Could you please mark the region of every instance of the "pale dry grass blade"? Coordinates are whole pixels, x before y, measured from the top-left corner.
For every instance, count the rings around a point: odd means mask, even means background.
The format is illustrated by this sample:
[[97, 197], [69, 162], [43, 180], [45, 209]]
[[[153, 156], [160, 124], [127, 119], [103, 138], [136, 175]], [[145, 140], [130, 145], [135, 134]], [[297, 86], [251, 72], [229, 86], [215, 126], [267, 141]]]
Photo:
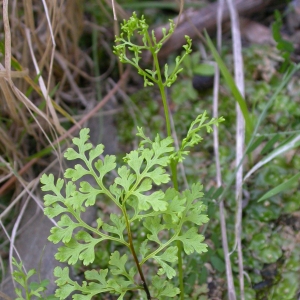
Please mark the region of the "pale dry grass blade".
[[[11, 78], [23, 78], [28, 75], [28, 69], [24, 69], [26, 70], [18, 71], [11, 71], [10, 74]], [[2, 78], [6, 77], [7, 74], [6, 70], [0, 70], [0, 78]]]
[[0, 220], [3, 220], [9, 213], [14, 207], [24, 196], [27, 192], [25, 189], [24, 190], [23, 189], [17, 197], [15, 197], [15, 198], [0, 215]]
[[[236, 199], [237, 203], [236, 214], [236, 221], [235, 228], [239, 270], [240, 294], [241, 300], [244, 300], [244, 273], [243, 260], [241, 236], [242, 232], [242, 195], [243, 173], [243, 165], [239, 163], [242, 161], [244, 152], [245, 132], [245, 122], [239, 105], [236, 102], [236, 110], [237, 114], [236, 125], [236, 164], [237, 168], [236, 175]], [[245, 93], [244, 80], [244, 71], [242, 53], [241, 38], [238, 14], [233, 0], [227, 0], [228, 5], [230, 14], [234, 60], [234, 69], [235, 83], [241, 94], [244, 98]]]
[[60, 53], [56, 52], [55, 54], [55, 58], [62, 68], [64, 72], [64, 73], [68, 80], [72, 88], [72, 89], [77, 95], [81, 102], [87, 109], [94, 105], [95, 104], [91, 101], [88, 101], [81, 91], [80, 89], [75, 82], [74, 78], [73, 78], [72, 74], [69, 69], [62, 56]]
[[[9, 256], [10, 260], [9, 261], [11, 275], [13, 272], [13, 268], [12, 259], [14, 256], [15, 244], [15, 239], [17, 235], [17, 231], [24, 214], [25, 211], [27, 207], [28, 203], [30, 199], [30, 195], [28, 195], [26, 199], [24, 204], [23, 204], [21, 209], [18, 215], [17, 219], [14, 224], [13, 228], [9, 241], [10, 241]], [[24, 270], [27, 275], [27, 271], [24, 265]], [[14, 280], [13, 283], [16, 289], [16, 284]], [[20, 256], [19, 258], [21, 259]]]
[[13, 156], [16, 158], [21, 156], [21, 155], [17, 149], [17, 148], [11, 136], [7, 131], [0, 127], [0, 132], [1, 140], [0, 149], [4, 154], [6, 150], [8, 152]]
[[[15, 98], [12, 93], [7, 83], [2, 76], [2, 78], [1, 78], [0, 76], [0, 88], [2, 91], [3, 95], [3, 99], [5, 100], [9, 115], [13, 120], [15, 122], [18, 124], [20, 124], [20, 119], [17, 111]], [[7, 76], [7, 72], [5, 72], [6, 74]]]
[[[47, 122], [49, 118], [38, 109], [15, 85], [12, 80], [12, 73], [15, 77], [19, 77], [22, 75], [27, 76], [27, 71], [11, 71], [12, 50], [10, 30], [8, 14], [8, 10], [7, 1], [4, 2], [3, 18], [5, 27], [5, 68], [0, 64], [1, 72], [1, 84], [0, 86], [4, 96], [8, 109], [10, 117], [18, 124], [22, 125], [26, 128], [27, 132], [30, 132], [30, 128], [29, 128], [23, 111], [17, 111], [18, 104], [16, 100], [18, 100], [24, 104], [29, 110], [33, 110], [36, 114], [43, 117]], [[32, 29], [33, 29], [34, 23], [29, 13], [25, 18]], [[32, 11], [32, 5], [31, 1], [26, 1], [25, 7], [26, 7], [25, 11]], [[42, 88], [41, 89], [44, 95], [48, 93], [45, 89], [43, 84], [41, 84]], [[52, 122], [57, 124], [58, 129], [61, 130], [60, 124], [54, 119]], [[35, 58], [32, 51], [31, 52], [36, 66], [37, 68], [37, 64]], [[57, 117], [55, 112], [52, 116]], [[8, 82], [9, 86], [5, 83]], [[35, 135], [32, 131], [31, 134]]]
[[[52, 27], [53, 24], [51, 24], [49, 14], [48, 8], [46, 3], [45, 0], [42, 0], [43, 5], [48, 26], [51, 38], [53, 49], [54, 47], [54, 50], [56, 45], [54, 36], [53, 32]], [[57, 1], [52, 1], [53, 8], [56, 9], [57, 3]], [[51, 67], [52, 69], [52, 64]]]
[[3, 0], [3, 21], [5, 37], [5, 69], [9, 82], [11, 79], [11, 34], [9, 21], [8, 8], [8, 0]]
[[291, 150], [292, 149], [296, 148], [299, 144], [300, 139], [300, 135], [297, 136], [287, 143], [283, 145], [278, 147], [270, 153], [267, 155], [252, 167], [247, 173], [244, 178], [244, 182], [245, 181], [255, 172], [260, 168], [272, 160], [286, 152]]
[[[44, 98], [46, 100], [47, 106], [50, 111], [53, 121], [53, 123], [56, 129], [59, 133], [63, 133], [64, 131], [60, 125], [58, 120], [58, 116], [57, 115], [50, 99], [49, 94], [42, 76], [39, 76], [38, 81], [39, 81], [39, 85]], [[37, 75], [41, 73], [33, 50], [31, 38], [29, 29], [26, 28], [25, 31], [31, 55], [32, 60], [34, 64]]]
[[[101, 109], [111, 98], [117, 91], [128, 79], [129, 72], [129, 68], [128, 67], [118, 82], [101, 101], [77, 123], [66, 132], [51, 144], [54, 145], [58, 143], [59, 143], [63, 140], [68, 137], [72, 138], [72, 134], [81, 127], [84, 123]], [[25, 173], [28, 169], [36, 163], [39, 159], [40, 158], [36, 157], [26, 164], [18, 173], [20, 176]], [[16, 177], [14, 176], [4, 184], [0, 187], [0, 195], [1, 195], [16, 181]]]
[[113, 0], [111, 0], [111, 3], [113, 11], [114, 21], [117, 21], [116, 11], [115, 6], [115, 1]]
[[121, 19], [128, 19], [129, 17], [125, 10], [118, 4], [116, 0], [104, 0], [107, 5], [116, 13], [113, 14], [115, 19], [115, 16], [117, 18], [114, 20], [117, 20], [118, 15]]
[[[77, 10], [82, 0], [48, 1], [44, 0], [40, 1], [12, 1], [4, 0], [3, 5], [3, 22], [5, 30], [5, 57], [0, 56], [0, 87], [1, 91], [0, 146], [0, 196], [4, 195], [9, 189], [15, 189], [14, 196], [5, 205], [1, 206], [0, 221], [7, 238], [5, 245], [10, 244], [9, 254], [18, 257], [14, 249], [14, 241], [21, 231], [20, 225], [26, 206], [19, 201], [32, 199], [37, 203], [39, 211], [43, 208], [41, 201], [37, 198], [35, 189], [39, 181], [35, 174], [37, 170], [43, 174], [45, 164], [41, 163], [34, 171], [33, 166], [40, 160], [40, 156], [54, 151], [58, 160], [49, 159], [57, 164], [61, 162], [60, 142], [73, 137], [74, 133], [103, 107], [114, 95], [126, 81], [129, 73], [128, 68], [121, 78], [105, 97], [100, 95], [100, 102], [95, 102], [94, 83], [107, 79], [115, 64], [116, 60], [108, 46], [98, 42], [107, 54], [110, 59], [108, 64], [103, 64], [107, 68], [101, 76], [93, 77], [94, 67], [91, 52], [79, 49], [79, 41], [85, 26], [83, 11]], [[59, 93], [74, 96], [80, 100], [70, 110]], [[17, 212], [20, 208], [19, 215], [11, 231], [12, 221], [8, 227], [4, 227], [12, 212]], [[75, 124], [67, 132], [60, 123], [64, 118]], [[128, 17], [115, 0], [115, 9], [117, 16]], [[78, 123], [69, 115], [74, 112], [79, 115]], [[100, 37], [109, 37], [109, 30]]]
[[[222, 246], [224, 253], [224, 257], [226, 269], [226, 279], [227, 283], [228, 295], [229, 300], [236, 300], [236, 296], [232, 272], [232, 268], [230, 258], [227, 236], [226, 216], [226, 212], [224, 204], [224, 199], [220, 199], [219, 206], [220, 218], [222, 241]], [[220, 160], [219, 147], [219, 127], [214, 125], [213, 135], [214, 143], [214, 149], [216, 165], [216, 174], [217, 186], [218, 188], [222, 186], [222, 180]], [[214, 82], [213, 97], [213, 117], [218, 119], [218, 107], [220, 71], [216, 63], [215, 70]], [[222, 15], [224, 7], [224, 0], [219, 0], [218, 6], [217, 19], [217, 49], [220, 53], [222, 44]]]

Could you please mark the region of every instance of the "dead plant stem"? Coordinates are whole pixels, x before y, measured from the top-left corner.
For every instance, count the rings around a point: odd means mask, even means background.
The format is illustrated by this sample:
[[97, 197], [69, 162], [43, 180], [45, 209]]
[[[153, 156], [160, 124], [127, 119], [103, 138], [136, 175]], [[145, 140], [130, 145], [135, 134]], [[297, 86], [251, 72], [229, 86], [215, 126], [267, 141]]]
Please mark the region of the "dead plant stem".
[[[236, 209], [235, 234], [238, 256], [239, 276], [240, 288], [240, 299], [244, 300], [244, 278], [243, 261], [241, 237], [242, 229], [242, 195], [243, 173], [243, 165], [239, 163], [243, 159], [245, 136], [245, 122], [239, 105], [236, 102], [236, 110], [237, 114], [236, 121], [236, 166], [239, 166], [236, 173], [236, 194], [235, 192], [237, 206]], [[230, 14], [231, 24], [232, 39], [234, 59], [234, 69], [235, 83], [241, 94], [244, 98], [245, 93], [243, 69], [244, 69], [243, 64], [241, 40], [241, 35], [240, 31], [239, 20], [236, 8], [233, 0], [227, 0], [227, 2]]]
[[[226, 269], [226, 278], [227, 282], [228, 296], [229, 300], [236, 300], [236, 296], [232, 274], [232, 270], [229, 252], [227, 236], [226, 223], [226, 213], [224, 205], [224, 200], [222, 197], [219, 203], [220, 222], [221, 226], [222, 246], [224, 252], [224, 256]], [[213, 134], [214, 142], [214, 148], [216, 164], [216, 174], [217, 186], [220, 187], [222, 186], [222, 178], [220, 162], [219, 149], [219, 141], [218, 132], [219, 130], [217, 126], [214, 126]], [[218, 117], [218, 107], [219, 87], [220, 71], [216, 64], [216, 68], [214, 80], [213, 106], [213, 117], [217, 119]], [[219, 0], [218, 6], [217, 19], [217, 48], [220, 53], [222, 42], [222, 15], [224, 7], [224, 0]]]

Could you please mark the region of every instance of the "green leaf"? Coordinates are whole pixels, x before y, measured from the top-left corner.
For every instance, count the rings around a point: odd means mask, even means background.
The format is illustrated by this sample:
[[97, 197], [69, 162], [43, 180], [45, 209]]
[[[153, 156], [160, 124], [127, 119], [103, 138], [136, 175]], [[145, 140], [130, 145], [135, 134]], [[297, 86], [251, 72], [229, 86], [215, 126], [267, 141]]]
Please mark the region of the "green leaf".
[[69, 181], [68, 181], [66, 185], [65, 192], [66, 190], [66, 198], [70, 197], [76, 190], [76, 186], [73, 182]]
[[182, 218], [183, 214], [182, 214], [186, 207], [185, 205], [186, 201], [185, 197], [180, 195], [174, 188], [169, 188], [165, 193], [164, 199], [168, 204], [167, 208], [164, 212], [164, 217], [165, 219], [167, 215], [171, 217], [171, 225], [170, 223], [171, 228], [170, 229]]
[[132, 168], [137, 175], [140, 175], [140, 169], [142, 165], [144, 159], [143, 156], [140, 156], [138, 151], [137, 150], [133, 150], [135, 151], [132, 151], [128, 154], [126, 154], [125, 160], [130, 167], [131, 168]]
[[82, 159], [82, 155], [77, 152], [73, 149], [72, 148], [68, 148], [64, 154], [64, 157], [68, 160]]
[[61, 194], [57, 195], [46, 194], [44, 197], [45, 206], [49, 206], [55, 204], [55, 202], [63, 202], [64, 200], [64, 199]]
[[125, 219], [124, 216], [120, 217], [114, 214], [110, 214], [110, 219], [115, 226], [112, 226], [106, 223], [103, 224], [102, 229], [110, 233], [113, 233], [119, 236], [122, 241], [124, 239], [123, 234], [123, 233], [126, 227]]
[[142, 256], [142, 260], [143, 259], [146, 257], [147, 253], [148, 253], [152, 250], [151, 249], [148, 244], [148, 240], [147, 239], [143, 241], [140, 246], [140, 251], [139, 251]]
[[129, 284], [130, 286], [130, 281], [127, 280], [127, 281], [122, 277], [116, 277], [113, 279], [109, 279], [108, 282], [110, 288], [112, 292], [113, 293], [120, 294], [120, 297], [117, 299], [122, 299], [123, 295], [124, 296], [128, 289]]
[[168, 203], [163, 200], [164, 198], [164, 193], [161, 191], [157, 191], [149, 195], [145, 195], [141, 193], [147, 191], [151, 189], [152, 185], [148, 185], [151, 181], [147, 179], [146, 179], [136, 191], [132, 192], [133, 195], [137, 197], [138, 201], [138, 206], [140, 210], [147, 210], [151, 207], [152, 207], [154, 211], [164, 211], [167, 209]]
[[55, 296], [59, 297], [60, 300], [68, 299], [67, 298], [68, 296], [80, 286], [75, 282], [70, 279], [69, 274], [69, 270], [67, 266], [63, 269], [59, 266], [54, 269], [54, 276], [58, 278], [55, 282], [59, 288], [57, 290], [56, 288]]
[[66, 178], [71, 178], [72, 181], [76, 181], [82, 177], [86, 175], [88, 175], [92, 173], [88, 170], [82, 167], [83, 166], [78, 164], [76, 165], [75, 166], [73, 170], [73, 168], [69, 168], [65, 171], [64, 176]]
[[21, 289], [17, 288], [15, 288], [15, 292], [17, 296], [20, 296], [14, 300], [25, 300], [22, 295], [22, 293]]
[[291, 189], [299, 180], [300, 176], [300, 172], [299, 172], [288, 180], [284, 182], [276, 187], [272, 189], [259, 198], [258, 201], [259, 202], [263, 201], [276, 195], [281, 192]]
[[96, 170], [98, 170], [101, 181], [102, 181], [104, 176], [108, 173], [116, 168], [116, 156], [112, 155], [107, 155], [104, 157], [104, 161], [103, 161], [100, 159], [95, 162], [95, 166]]
[[200, 226], [208, 222], [209, 220], [208, 216], [206, 215], [201, 214], [202, 210], [201, 207], [195, 207], [192, 211], [185, 219], [185, 221], [189, 221], [194, 223]]
[[103, 220], [99, 217], [99, 219], [98, 217], [96, 221], [97, 225], [97, 230], [99, 230], [102, 226], [104, 224]]
[[187, 197], [187, 201], [190, 203], [192, 203], [192, 201], [203, 197], [204, 193], [202, 192], [203, 188], [203, 185], [201, 183], [197, 182], [197, 183], [192, 184], [191, 191], [188, 190], [184, 191], [184, 195]]
[[152, 279], [152, 283], [154, 290], [154, 296], [159, 299], [165, 299], [162, 297], [172, 298], [179, 294], [180, 292], [179, 288], [174, 287], [172, 284], [165, 280], [163, 280], [158, 276], [154, 276]]
[[178, 258], [177, 254], [178, 250], [179, 249], [175, 246], [173, 246], [168, 248], [167, 248], [165, 252], [159, 256], [157, 255], [152, 258], [162, 267], [160, 268], [158, 272], [158, 276], [159, 275], [167, 274], [165, 275], [170, 279], [171, 279], [176, 276], [176, 271], [169, 265], [165, 262], [171, 262], [169, 263], [177, 262]]
[[76, 191], [72, 194], [73, 195], [65, 200], [65, 204], [70, 207], [73, 207], [74, 210], [83, 210], [83, 203], [87, 200], [91, 201], [95, 200], [96, 195], [91, 195], [93, 196], [90, 200], [89, 195], [90, 194], [84, 194], [77, 191]]
[[92, 149], [93, 145], [90, 143], [86, 143], [90, 137], [89, 134], [90, 129], [86, 128], [84, 128], [80, 130], [79, 134], [79, 138], [76, 137], [72, 139], [73, 143], [78, 146], [79, 152], [80, 154], [84, 154], [85, 156], [84, 152], [88, 150]]
[[73, 285], [67, 284], [65, 284], [65, 285], [56, 290], [55, 295], [55, 296], [59, 297], [60, 300], [62, 300], [67, 299], [68, 295], [69, 297], [70, 295], [74, 290], [74, 289]]
[[200, 254], [204, 252], [207, 252], [207, 245], [201, 242], [205, 239], [204, 238], [203, 235], [197, 233], [197, 228], [193, 227], [186, 232], [182, 235], [177, 237], [176, 240], [180, 240], [182, 242], [185, 253], [189, 255], [193, 253], [195, 251]]
[[[183, 195], [186, 199], [185, 219], [186, 221], [190, 221], [200, 225], [200, 224], [205, 223], [206, 217], [201, 215], [201, 211], [206, 211], [206, 206], [200, 201], [194, 201], [196, 200], [203, 197], [203, 187], [199, 182], [197, 183], [192, 185], [191, 190], [184, 190]], [[199, 217], [199, 221], [195, 220]]]
[[111, 267], [110, 270], [113, 275], [122, 275], [126, 277], [132, 285], [133, 283], [134, 285], [134, 276], [136, 272], [132, 268], [129, 273], [127, 271], [125, 265], [128, 260], [128, 256], [125, 254], [121, 257], [119, 252], [117, 251], [116, 251], [112, 253], [110, 258], [109, 263]]
[[[14, 281], [18, 282], [22, 287], [26, 288], [27, 284], [27, 277], [23, 270], [23, 264], [22, 262], [18, 263], [14, 257], [12, 259], [12, 263], [15, 267], [16, 265], [17, 270], [14, 270], [13, 273], [13, 277]], [[20, 295], [18, 294], [20, 297], [21, 295], [20, 293]]]
[[57, 179], [57, 183], [56, 186], [54, 182], [54, 178], [53, 174], [48, 174], [50, 175], [43, 174], [40, 180], [40, 181], [43, 185], [41, 189], [43, 190], [41, 191], [51, 191], [55, 193], [56, 195], [60, 195], [60, 192], [62, 188], [64, 183], [63, 179]]
[[192, 122], [188, 131], [186, 138], [183, 139], [179, 150], [178, 152], [172, 155], [172, 158], [180, 162], [183, 160], [184, 156], [185, 156], [190, 152], [185, 150], [194, 146], [203, 140], [203, 138], [197, 133], [204, 127], [209, 134], [212, 130], [212, 125], [218, 126], [219, 123], [224, 121], [224, 120], [223, 116], [218, 119], [213, 118], [208, 122], [204, 122], [208, 119], [206, 111], [202, 114], [198, 115], [196, 119]]
[[98, 273], [96, 270], [86, 271], [85, 273], [85, 277], [87, 280], [91, 280], [98, 281], [104, 285], [106, 286], [106, 277], [108, 273], [108, 269], [101, 269]]
[[[78, 260], [82, 260], [84, 265], [87, 265], [93, 262], [95, 258], [95, 252], [94, 248], [97, 244], [103, 240], [103, 238], [96, 239], [91, 236], [86, 232], [82, 231], [79, 231], [74, 238], [73, 238], [67, 243], [63, 246], [58, 249], [58, 253], [55, 256], [56, 259], [62, 262], [68, 261], [68, 264], [74, 265]], [[76, 240], [82, 240], [86, 243], [82, 244]]]
[[253, 124], [251, 120], [245, 100], [238, 89], [231, 75], [212, 42], [209, 36], [206, 31], [204, 32], [207, 43], [207, 44], [218, 65], [223, 76], [233, 95], [235, 99], [238, 103], [239, 105], [245, 120], [246, 132], [249, 137], [250, 137], [253, 131]]
[[131, 171], [125, 166], [123, 166], [117, 170], [120, 177], [118, 177], [115, 179], [115, 183], [123, 187], [126, 193], [129, 191], [133, 183], [135, 182], [136, 176], [129, 172]]
[[162, 244], [158, 237], [158, 233], [164, 229], [165, 229], [165, 225], [163, 224], [161, 224], [161, 220], [160, 217], [156, 216], [152, 218], [147, 218], [143, 223], [144, 227], [150, 231], [151, 233], [152, 234], [148, 234], [147, 237], [148, 239], [153, 241], [161, 245]]
[[88, 283], [84, 280], [81, 287], [77, 282], [72, 281], [69, 277], [69, 271], [67, 267], [63, 269], [59, 267], [55, 267], [54, 274], [58, 279], [55, 281], [59, 287], [56, 291], [55, 295], [60, 297], [60, 300], [66, 299], [72, 292], [80, 291], [80, 294], [73, 294], [73, 300], [90, 300], [94, 296], [103, 293], [109, 292], [113, 294], [125, 294], [127, 290], [122, 291], [122, 286], [119, 285], [117, 281], [108, 280], [106, 279], [108, 271], [108, 269], [101, 270], [98, 272], [95, 270], [87, 271], [84, 273], [87, 280], [92, 280], [93, 282]]
[[202, 193], [203, 186], [199, 183], [195, 184], [193, 184], [190, 191], [188, 190], [184, 191], [183, 195], [187, 198], [187, 203], [186, 210], [184, 219], [185, 223], [187, 221], [197, 224], [199, 226], [209, 221], [209, 219], [207, 215], [201, 214], [208, 208], [201, 202], [203, 201], [194, 201], [196, 200], [203, 197], [203, 191]]
[[79, 191], [86, 194], [86, 201], [85, 206], [91, 206], [95, 204], [96, 198], [99, 194], [106, 193], [101, 189], [95, 188], [89, 183], [85, 181], [81, 181], [83, 182], [80, 182], [80, 186]]
[[147, 173], [147, 177], [151, 178], [152, 181], [157, 185], [161, 185], [163, 183], [168, 183], [170, 180], [170, 175], [168, 174], [166, 174], [166, 170], [160, 167], [156, 167], [153, 171]]
[[[173, 139], [170, 137], [168, 137], [162, 140], [160, 139], [159, 135], [157, 135], [154, 142], [153, 141], [152, 146], [154, 153], [154, 159], [152, 163], [152, 166], [157, 165], [163, 166], [167, 166], [169, 162], [170, 158], [165, 154], [172, 153], [174, 150], [173, 143], [174, 143]], [[148, 163], [149, 161], [150, 163], [150, 157], [148, 154], [148, 157], [145, 157]]]
[[121, 203], [121, 197], [123, 202], [123, 198], [124, 194], [121, 188], [118, 187], [116, 183], [115, 183], [111, 185], [110, 184], [109, 190], [114, 197], [115, 197], [116, 201], [116, 203]]
[[212, 255], [210, 259], [213, 267], [218, 271], [222, 273], [225, 271], [225, 264], [223, 260], [221, 259], [216, 255]]
[[104, 150], [104, 145], [100, 144], [98, 145], [93, 149], [89, 151], [89, 161], [91, 164], [94, 159], [102, 154]]
[[59, 243], [61, 240], [64, 244], [65, 243], [69, 242], [71, 240], [74, 229], [80, 226], [80, 224], [76, 223], [72, 220], [70, 218], [68, 215], [62, 215], [62, 216], [59, 222], [57, 223], [59, 227], [52, 227], [50, 231], [51, 235], [47, 239], [55, 244]]
[[44, 279], [46, 280], [42, 280], [41, 282], [31, 282], [29, 286], [31, 288], [29, 289], [36, 290], [40, 287], [45, 288], [45, 290], [48, 285], [50, 281], [48, 279]]

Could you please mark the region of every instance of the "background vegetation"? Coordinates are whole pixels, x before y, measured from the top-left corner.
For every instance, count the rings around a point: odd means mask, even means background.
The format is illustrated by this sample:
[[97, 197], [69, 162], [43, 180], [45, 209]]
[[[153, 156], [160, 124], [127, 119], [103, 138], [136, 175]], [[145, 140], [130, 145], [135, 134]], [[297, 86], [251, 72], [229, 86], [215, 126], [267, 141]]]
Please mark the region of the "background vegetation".
[[[215, 74], [215, 60], [221, 70], [221, 78], [217, 85], [219, 89], [218, 114], [226, 119], [219, 127], [219, 140], [206, 136], [203, 142], [196, 147], [180, 169], [180, 185], [185, 186], [200, 179], [205, 189], [205, 201], [210, 222], [199, 229], [208, 245], [208, 252], [203, 255], [193, 254], [184, 262], [187, 299], [234, 299], [228, 292], [231, 277], [237, 299], [298, 299], [300, 287], [300, 213], [299, 176], [300, 84], [297, 66], [298, 58], [296, 39], [298, 24], [291, 24], [291, 11], [297, 11], [296, 0], [291, 4], [281, 2], [266, 9], [251, 19], [272, 29], [275, 42], [262, 44], [244, 41], [241, 52], [243, 58], [244, 92], [238, 82], [232, 85], [231, 81], [234, 76], [237, 53], [233, 50], [230, 30], [224, 32], [220, 49], [220, 61], [205, 38], [193, 41], [193, 52], [184, 62], [184, 68], [176, 84], [167, 91], [174, 125], [174, 136], [181, 138], [192, 120], [206, 109], [213, 116], [215, 96], [212, 84], [197, 85], [199, 80], [214, 82], [210, 76]], [[154, 137], [157, 133], [166, 134], [159, 92], [151, 87], [143, 88], [143, 81], [132, 70], [126, 71], [119, 63], [112, 51], [120, 20], [129, 18], [133, 11], [144, 16], [154, 29], [180, 14], [179, 4], [174, 1], [82, 1], [78, 0], [13, 2], [3, 0], [2, 7], [0, 41], [0, 153], [0, 226], [1, 280], [5, 280], [12, 257], [15, 240], [22, 232], [20, 224], [29, 201], [35, 201], [40, 207], [39, 179], [42, 173], [55, 165], [57, 174], [64, 169], [62, 153], [80, 127], [85, 127], [92, 117], [98, 125], [93, 133], [100, 142], [112, 136], [111, 150], [121, 156], [138, 144], [135, 135], [137, 126], [142, 126], [147, 136]], [[245, 140], [241, 201], [237, 203], [235, 185], [236, 165], [237, 119], [236, 106], [237, 100], [236, 87], [245, 100], [252, 127]], [[96, 259], [92, 268], [106, 268], [110, 254], [115, 250], [114, 245], [108, 243], [96, 250]], [[186, 1], [183, 11], [205, 7], [214, 1]], [[224, 250], [224, 225], [219, 214], [225, 218], [229, 257]], [[99, 205], [98, 215], [104, 217], [112, 211], [104, 204]], [[172, 63], [180, 50], [160, 60]], [[74, 271], [79, 278], [86, 267], [78, 265]], [[274, 193], [259, 201], [271, 189]], [[143, 234], [136, 228], [136, 238]], [[214, 44], [220, 44], [211, 33]], [[221, 183], [215, 175], [219, 173], [222, 177]], [[114, 20], [114, 10], [119, 21]], [[219, 155], [219, 167], [215, 161]], [[241, 275], [241, 260], [244, 273]], [[239, 235], [237, 228], [243, 228]], [[222, 61], [226, 67], [222, 69]]]

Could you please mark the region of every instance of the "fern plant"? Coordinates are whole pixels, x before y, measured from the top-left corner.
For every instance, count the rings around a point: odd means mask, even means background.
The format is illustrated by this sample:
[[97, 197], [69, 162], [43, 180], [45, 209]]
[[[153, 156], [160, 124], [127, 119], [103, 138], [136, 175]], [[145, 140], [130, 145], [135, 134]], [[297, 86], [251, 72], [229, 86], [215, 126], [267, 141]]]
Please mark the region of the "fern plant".
[[[138, 128], [138, 135], [141, 139], [139, 147], [124, 156], [124, 165], [117, 167], [115, 155], [106, 155], [103, 159], [99, 158], [105, 147], [101, 144], [95, 147], [89, 142], [89, 129], [82, 129], [78, 137], [72, 140], [77, 149], [69, 148], [64, 155], [67, 160], [79, 160], [83, 162], [65, 170], [64, 179], [55, 180], [52, 174], [41, 176], [42, 190], [48, 192], [45, 196], [45, 214], [50, 218], [61, 216], [57, 227], [52, 227], [49, 240], [56, 244], [62, 241], [63, 245], [55, 256], [57, 260], [72, 265], [81, 260], [85, 266], [91, 264], [95, 259], [95, 245], [109, 240], [116, 245], [122, 246], [122, 250], [111, 253], [107, 269], [85, 271], [85, 280], [81, 285], [69, 277], [69, 268], [56, 267], [54, 271], [58, 288], [55, 295], [60, 299], [66, 299], [71, 293], [74, 300], [86, 300], [102, 293], [117, 295], [119, 300], [123, 299], [127, 292], [136, 293], [140, 299], [162, 299], [173, 298], [179, 294], [182, 300], [184, 296], [181, 247], [187, 255], [196, 252], [200, 254], [207, 251], [207, 246], [203, 243], [204, 237], [198, 233], [198, 227], [209, 221], [205, 213], [206, 207], [201, 201], [203, 186], [199, 183], [193, 184], [190, 189], [178, 192], [177, 175], [176, 170], [178, 162], [182, 161], [189, 153], [189, 148], [202, 141], [199, 132], [204, 127], [208, 133], [212, 131], [212, 125], [218, 125], [224, 118], [207, 120], [208, 118], [205, 112], [197, 117], [190, 127], [177, 152], [174, 148], [174, 142], [171, 136], [168, 110], [164, 88], [171, 85], [176, 80], [176, 76], [180, 70], [179, 66], [184, 57], [176, 58], [176, 68], [169, 74], [165, 65], [165, 81], [163, 81], [158, 63], [157, 54], [163, 42], [174, 31], [174, 23], [170, 24], [168, 35], [164, 29], [162, 41], [157, 42], [154, 34], [148, 35], [148, 26], [143, 17], [139, 20], [135, 14], [122, 24], [122, 35], [116, 39], [119, 44], [114, 49], [122, 62], [133, 64], [144, 78], [146, 86], [155, 83], [159, 86], [164, 104], [166, 117], [168, 136], [164, 139], [158, 134], [153, 141], [145, 135], [142, 128]], [[118, 209], [119, 214], [110, 214], [109, 219], [97, 219], [97, 227], [91, 227], [82, 220], [81, 215], [85, 208], [95, 204], [99, 196], [108, 198]], [[155, 64], [155, 70], [144, 70], [139, 66], [140, 54], [144, 50], [151, 51]], [[141, 242], [134, 238], [132, 232], [133, 225], [148, 233]], [[132, 44], [131, 38], [136, 30], [143, 36], [143, 46]], [[118, 175], [112, 185], [107, 185], [105, 178], [115, 169]], [[187, 38], [188, 43], [185, 47], [187, 55], [191, 50], [191, 40]], [[127, 57], [127, 48], [135, 54], [132, 59]], [[88, 176], [94, 180], [92, 184], [83, 179], [82, 176]], [[173, 188], [169, 183], [172, 177]], [[147, 263], [147, 274], [144, 270]], [[175, 280], [178, 275], [179, 283]]]

